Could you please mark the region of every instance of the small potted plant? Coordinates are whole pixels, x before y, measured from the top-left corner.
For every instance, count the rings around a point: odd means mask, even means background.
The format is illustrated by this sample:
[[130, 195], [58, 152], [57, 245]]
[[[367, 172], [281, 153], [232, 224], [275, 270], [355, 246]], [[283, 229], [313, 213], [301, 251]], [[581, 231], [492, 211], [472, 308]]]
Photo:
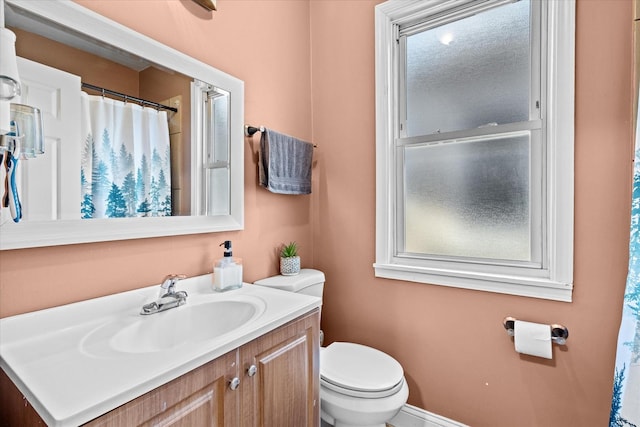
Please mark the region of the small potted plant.
[[280, 265], [280, 270], [281, 274], [286, 276], [299, 274], [300, 270], [300, 258], [298, 255], [298, 248], [296, 242], [291, 242], [288, 244], [283, 246], [281, 250]]

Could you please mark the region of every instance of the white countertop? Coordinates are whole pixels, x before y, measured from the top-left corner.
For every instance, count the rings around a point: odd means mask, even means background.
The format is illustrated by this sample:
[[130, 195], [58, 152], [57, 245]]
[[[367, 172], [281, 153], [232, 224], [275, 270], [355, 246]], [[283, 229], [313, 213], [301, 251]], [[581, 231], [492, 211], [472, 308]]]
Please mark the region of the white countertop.
[[298, 317], [321, 306], [321, 298], [246, 284], [242, 288], [220, 293], [211, 290], [211, 274], [182, 280], [175, 289], [188, 291], [187, 304], [164, 312], [141, 317], [149, 318], [205, 301], [246, 301], [260, 307], [251, 320], [233, 331], [208, 340], [188, 341], [162, 351], [137, 353], [109, 350], [106, 342], [99, 342], [102, 331], [116, 320], [122, 324], [139, 320], [141, 306], [158, 297], [159, 285], [53, 308], [0, 319], [0, 366], [49, 426], [75, 426], [89, 421], [186, 373]]

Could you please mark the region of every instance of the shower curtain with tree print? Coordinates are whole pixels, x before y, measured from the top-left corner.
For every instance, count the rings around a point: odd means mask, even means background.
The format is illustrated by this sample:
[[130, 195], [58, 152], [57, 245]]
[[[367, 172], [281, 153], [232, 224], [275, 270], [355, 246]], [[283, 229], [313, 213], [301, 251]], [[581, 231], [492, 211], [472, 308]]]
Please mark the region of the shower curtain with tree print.
[[623, 310], [623, 315], [619, 333], [610, 420], [610, 427], [640, 427], [640, 120], [636, 119], [635, 148], [635, 155], [631, 219], [629, 265]]
[[167, 216], [171, 215], [170, 150], [167, 113], [132, 103], [127, 103], [98, 96], [90, 96], [82, 91], [82, 133], [84, 140], [81, 169], [81, 183], [82, 191], [81, 218], [101, 218]]

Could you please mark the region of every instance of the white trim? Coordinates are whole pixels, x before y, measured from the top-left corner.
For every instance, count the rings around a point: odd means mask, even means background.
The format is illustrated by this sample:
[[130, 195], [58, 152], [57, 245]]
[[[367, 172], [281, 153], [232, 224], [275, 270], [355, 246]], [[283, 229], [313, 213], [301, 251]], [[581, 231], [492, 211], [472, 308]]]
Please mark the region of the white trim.
[[207, 83], [197, 80], [190, 83], [192, 103], [191, 114], [191, 128], [192, 142], [196, 142], [196, 146], [191, 149], [191, 212], [198, 215], [204, 211], [205, 199], [205, 188], [203, 184], [204, 170], [203, 172], [204, 156], [204, 140], [205, 136], [204, 125], [205, 116], [203, 108]]
[[571, 298], [573, 286], [569, 283], [557, 282], [542, 278], [524, 277], [494, 274], [455, 271], [443, 269], [439, 270], [411, 266], [392, 264], [379, 264], [374, 264], [376, 277], [408, 281], [422, 283], [506, 294], [568, 302], [571, 302]]
[[[54, 21], [106, 43], [123, 49], [157, 64], [169, 64], [173, 70], [231, 92], [230, 135], [231, 139], [230, 154], [231, 169], [230, 186], [230, 215], [150, 218], [130, 218], [98, 220], [39, 221], [1, 224], [0, 250], [93, 242], [239, 230], [244, 228], [244, 137], [243, 133], [244, 117], [244, 82], [238, 79], [104, 17], [69, 0], [5, 0], [6, 5], [26, 11], [45, 20]], [[197, 136], [195, 128], [193, 134]]]
[[548, 194], [549, 209], [554, 214], [550, 216], [549, 233], [549, 269], [551, 273], [550, 279], [570, 283], [573, 279], [574, 196], [574, 144], [575, 56], [575, 0], [549, 2], [548, 27], [549, 25], [547, 88], [548, 110], [547, 119], [547, 142], [549, 178], [555, 185], [549, 185]]
[[460, 0], [390, 0], [377, 6], [375, 10], [376, 41], [376, 246], [375, 276], [380, 277], [562, 301], [571, 302], [573, 276], [574, 154], [575, 0], [548, 2], [547, 18], [549, 30], [543, 33], [548, 43], [546, 70], [547, 128], [546, 169], [547, 191], [545, 201], [549, 219], [544, 225], [547, 238], [546, 255], [541, 269], [516, 268], [508, 271], [503, 268], [488, 271], [484, 268], [460, 270], [436, 262], [413, 267], [394, 254], [394, 233], [396, 220], [394, 162], [394, 137], [399, 134], [393, 116], [398, 103], [394, 80], [396, 74], [395, 27], [402, 23], [410, 23], [425, 15], [425, 5], [442, 9], [461, 4]]
[[389, 423], [390, 424], [395, 427], [469, 427], [466, 425], [436, 414], [431, 413], [420, 408], [406, 404], [401, 410]]
[[[19, 223], [12, 227], [2, 227], [0, 234], [0, 250], [39, 247], [98, 242], [167, 236], [172, 236], [210, 232], [217, 232], [241, 229], [238, 223], [229, 216], [216, 217], [216, 221], [212, 221], [212, 217], [198, 216], [175, 216], [177, 217], [120, 218], [81, 220], [57, 220], [54, 227], [47, 221], [38, 221], [30, 223]], [[164, 230], [168, 226], [171, 230]]]

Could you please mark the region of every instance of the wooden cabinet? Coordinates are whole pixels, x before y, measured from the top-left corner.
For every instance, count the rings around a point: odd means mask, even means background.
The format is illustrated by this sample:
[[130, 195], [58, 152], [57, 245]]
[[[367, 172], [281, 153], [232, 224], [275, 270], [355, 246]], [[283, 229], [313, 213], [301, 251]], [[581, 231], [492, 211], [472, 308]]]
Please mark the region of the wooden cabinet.
[[239, 390], [232, 390], [228, 385], [237, 373], [237, 349], [170, 382], [84, 425], [94, 427], [116, 427], [165, 425], [189, 427], [194, 426], [203, 426], [218, 427], [239, 425]]
[[253, 341], [240, 348], [240, 357], [244, 378], [242, 385], [242, 425], [246, 427], [310, 427], [319, 426], [319, 317], [316, 313], [302, 318]]
[[[85, 424], [92, 427], [102, 426], [117, 427], [164, 425], [191, 427], [288, 427], [319, 427], [319, 312], [318, 309], [278, 328], [184, 375]], [[0, 382], [2, 418], [0, 426], [15, 426], [34, 425], [41, 420], [4, 373], [0, 372]]]
[[17, 389], [9, 377], [0, 368], [0, 427], [27, 426], [46, 426], [35, 410]]

